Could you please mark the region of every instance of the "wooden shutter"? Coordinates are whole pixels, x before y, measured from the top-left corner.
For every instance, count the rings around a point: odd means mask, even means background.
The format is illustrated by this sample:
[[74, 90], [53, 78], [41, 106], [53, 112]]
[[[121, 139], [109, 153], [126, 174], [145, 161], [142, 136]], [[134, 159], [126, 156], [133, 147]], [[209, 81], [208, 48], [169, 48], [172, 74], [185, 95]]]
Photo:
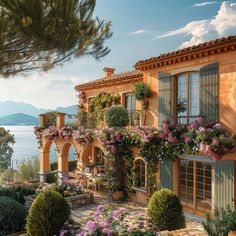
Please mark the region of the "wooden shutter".
[[162, 162], [160, 162], [160, 176], [161, 188], [167, 188], [171, 190], [172, 190], [173, 186], [172, 185], [172, 181], [173, 165], [172, 160], [168, 159], [169, 158], [164, 158]]
[[160, 72], [158, 76], [158, 125], [160, 126], [165, 118], [171, 118], [172, 102], [172, 78], [171, 74]]
[[200, 115], [207, 121], [214, 121], [218, 120], [218, 63], [213, 63], [208, 65], [201, 68], [200, 73]]

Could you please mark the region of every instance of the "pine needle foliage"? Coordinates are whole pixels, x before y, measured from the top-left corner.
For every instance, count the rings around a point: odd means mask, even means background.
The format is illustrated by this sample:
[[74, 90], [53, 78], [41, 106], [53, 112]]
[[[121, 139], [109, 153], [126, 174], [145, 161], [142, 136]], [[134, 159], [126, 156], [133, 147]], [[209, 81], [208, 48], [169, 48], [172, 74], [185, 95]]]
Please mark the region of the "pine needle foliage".
[[17, 73], [34, 70], [41, 70], [46, 71], [54, 67], [54, 65], [60, 65], [70, 59], [77, 58], [84, 55], [90, 55], [96, 59], [100, 59], [109, 53], [110, 49], [104, 45], [105, 41], [112, 36], [110, 29], [112, 24], [93, 16], [96, 0], [4, 0], [0, 0], [0, 74], [6, 76]]

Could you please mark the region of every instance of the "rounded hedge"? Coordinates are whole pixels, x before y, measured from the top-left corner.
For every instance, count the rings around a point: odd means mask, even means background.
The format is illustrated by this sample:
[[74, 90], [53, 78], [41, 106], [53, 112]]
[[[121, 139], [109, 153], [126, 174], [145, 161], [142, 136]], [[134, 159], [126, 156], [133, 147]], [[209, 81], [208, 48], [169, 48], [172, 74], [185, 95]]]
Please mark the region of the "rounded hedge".
[[66, 201], [61, 194], [53, 190], [49, 190], [44, 192], [40, 193], [34, 201], [29, 211], [26, 221], [26, 230], [29, 235], [34, 236], [42, 236], [57, 235], [64, 224], [70, 217], [70, 210], [68, 205]]
[[129, 119], [128, 110], [125, 108], [121, 106], [111, 106], [106, 113], [106, 122], [109, 127], [124, 127], [128, 125], [129, 123]]
[[24, 206], [10, 197], [1, 196], [0, 199], [0, 236], [2, 236], [21, 231], [24, 229], [26, 216], [27, 216], [27, 212]]
[[155, 192], [150, 199], [147, 208], [147, 215], [149, 219], [150, 222], [156, 226], [157, 226], [160, 231], [165, 230], [174, 230], [178, 229], [183, 228], [186, 226], [184, 213], [183, 212], [183, 208], [178, 198], [175, 193], [174, 193], [168, 189], [162, 189], [160, 190]]

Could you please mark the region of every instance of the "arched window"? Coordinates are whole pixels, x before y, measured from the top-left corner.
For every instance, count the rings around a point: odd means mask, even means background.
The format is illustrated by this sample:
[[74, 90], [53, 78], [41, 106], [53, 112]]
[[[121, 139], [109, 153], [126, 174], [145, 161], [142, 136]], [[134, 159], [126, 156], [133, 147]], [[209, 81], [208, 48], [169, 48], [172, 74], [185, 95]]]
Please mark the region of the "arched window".
[[138, 159], [134, 161], [134, 187], [141, 188], [146, 188], [146, 164], [144, 160], [142, 159]]

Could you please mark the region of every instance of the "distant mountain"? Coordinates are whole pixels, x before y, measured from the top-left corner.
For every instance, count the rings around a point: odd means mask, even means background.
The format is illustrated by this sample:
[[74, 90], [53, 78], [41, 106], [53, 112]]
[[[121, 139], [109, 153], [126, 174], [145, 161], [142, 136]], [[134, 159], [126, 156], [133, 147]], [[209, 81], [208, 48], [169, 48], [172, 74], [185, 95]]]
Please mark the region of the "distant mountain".
[[39, 114], [44, 113], [50, 111], [57, 111], [64, 112], [68, 114], [76, 114], [77, 112], [77, 106], [75, 105], [70, 106], [66, 107], [57, 107], [59, 108], [49, 110], [45, 109], [40, 109], [30, 104], [29, 104], [22, 102], [7, 101], [3, 102], [0, 101], [0, 117], [2, 117], [18, 113], [23, 113], [32, 116], [37, 117]]
[[22, 113], [15, 113], [17, 114], [7, 115], [9, 116], [0, 117], [0, 125], [32, 125], [39, 125], [39, 118], [37, 118], [33, 116]]

